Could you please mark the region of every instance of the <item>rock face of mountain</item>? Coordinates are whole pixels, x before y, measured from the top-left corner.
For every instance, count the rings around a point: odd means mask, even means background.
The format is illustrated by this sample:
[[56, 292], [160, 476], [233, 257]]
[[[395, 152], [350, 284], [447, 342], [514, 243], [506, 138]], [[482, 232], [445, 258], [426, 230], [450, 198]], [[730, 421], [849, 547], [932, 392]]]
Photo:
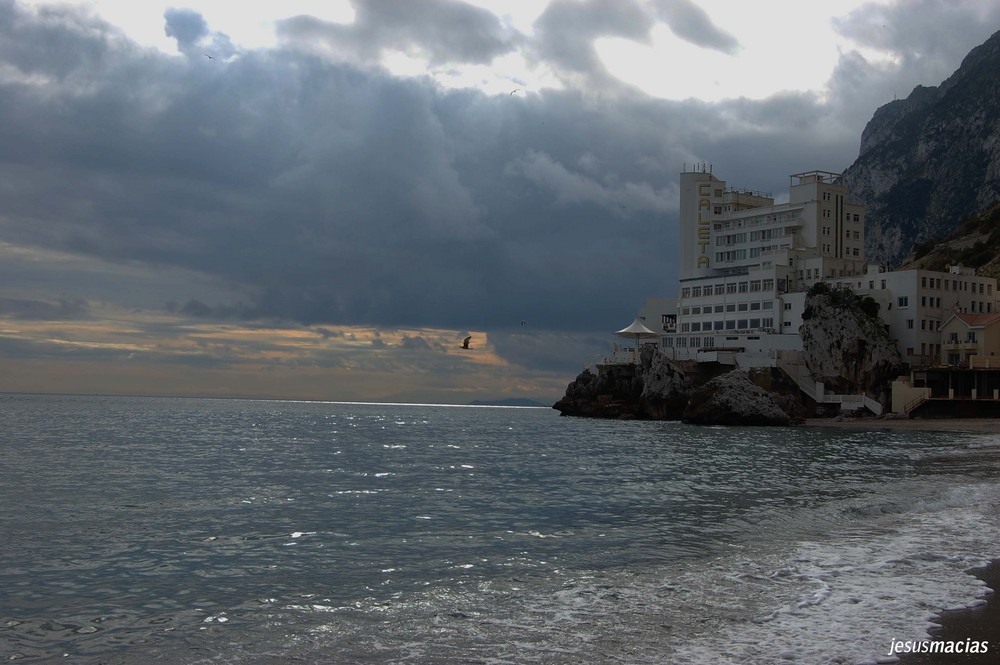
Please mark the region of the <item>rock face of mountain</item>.
[[878, 109], [863, 132], [858, 160], [845, 172], [851, 199], [866, 206], [866, 254], [869, 262], [895, 267], [907, 256], [914, 244], [945, 235], [956, 227], [964, 216], [982, 213], [1000, 199], [1000, 31], [967, 55], [959, 69], [938, 87], [916, 87], [907, 99], [894, 101]]

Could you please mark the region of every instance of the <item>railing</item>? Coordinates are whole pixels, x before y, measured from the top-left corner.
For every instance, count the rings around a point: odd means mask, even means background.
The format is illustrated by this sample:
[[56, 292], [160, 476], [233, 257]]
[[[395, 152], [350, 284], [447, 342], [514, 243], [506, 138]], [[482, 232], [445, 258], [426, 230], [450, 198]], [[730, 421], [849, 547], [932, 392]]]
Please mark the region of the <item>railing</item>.
[[921, 395], [904, 405], [904, 412], [908, 414], [911, 412], [928, 399], [928, 395], [924, 394], [926, 395]]

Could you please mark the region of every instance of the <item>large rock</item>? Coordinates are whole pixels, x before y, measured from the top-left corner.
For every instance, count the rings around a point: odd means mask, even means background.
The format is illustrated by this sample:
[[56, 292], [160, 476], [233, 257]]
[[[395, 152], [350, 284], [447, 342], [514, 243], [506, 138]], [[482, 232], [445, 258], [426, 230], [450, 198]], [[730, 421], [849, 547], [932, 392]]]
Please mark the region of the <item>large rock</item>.
[[696, 390], [691, 396], [681, 418], [686, 423], [710, 425], [788, 425], [792, 420], [778, 405], [773, 394], [753, 383], [745, 371], [737, 369], [712, 379]]
[[865, 394], [886, 404], [891, 381], [899, 374], [902, 361], [897, 348], [877, 314], [878, 306], [872, 299], [862, 299], [849, 291], [841, 289], [832, 290], [824, 284], [817, 284], [807, 294], [800, 333], [803, 344], [803, 359], [814, 379], [823, 382], [827, 388], [841, 394]]
[[596, 373], [587, 368], [567, 386], [566, 393], [553, 407], [563, 415], [602, 418], [678, 419], [693, 388], [688, 378], [654, 347], [647, 347], [642, 351], [638, 364], [600, 365]]

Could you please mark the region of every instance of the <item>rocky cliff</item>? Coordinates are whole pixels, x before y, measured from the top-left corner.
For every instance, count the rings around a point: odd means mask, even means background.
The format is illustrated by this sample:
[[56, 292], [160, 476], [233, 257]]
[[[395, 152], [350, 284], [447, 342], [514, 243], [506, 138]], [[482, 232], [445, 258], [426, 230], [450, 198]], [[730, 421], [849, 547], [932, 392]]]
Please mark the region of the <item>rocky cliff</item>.
[[676, 420], [700, 424], [727, 424], [734, 425], [787, 424], [794, 419], [812, 415], [815, 405], [802, 395], [795, 383], [779, 368], [767, 368], [733, 372], [731, 367], [713, 363], [701, 363], [685, 371], [655, 348], [648, 347], [641, 353], [639, 364], [603, 365], [593, 371], [586, 369], [569, 384], [564, 397], [553, 406], [563, 415], [600, 418]]
[[890, 382], [900, 373], [901, 357], [878, 314], [878, 304], [870, 298], [862, 298], [845, 289], [832, 289], [824, 283], [816, 283], [807, 294], [800, 331], [803, 344], [803, 357], [806, 365], [815, 380], [823, 382], [828, 388], [839, 394], [865, 394], [884, 403], [888, 403]]
[[604, 418], [679, 419], [693, 388], [693, 382], [666, 357], [650, 346], [642, 350], [638, 364], [605, 365], [598, 368], [596, 374], [587, 368], [569, 384], [564, 397], [553, 406], [563, 415]]
[[778, 404], [776, 396], [754, 383], [746, 371], [737, 369], [712, 379], [697, 389], [690, 398], [682, 414], [682, 420], [688, 423], [710, 425], [788, 425], [792, 420]]
[[906, 99], [894, 101], [878, 109], [862, 134], [859, 157], [846, 172], [848, 190], [853, 200], [866, 205], [866, 236], [865, 249], [869, 262], [896, 267], [917, 243], [942, 236], [953, 230], [964, 216], [979, 214], [1000, 200], [1000, 31], [969, 53], [958, 70], [938, 87], [917, 87]]

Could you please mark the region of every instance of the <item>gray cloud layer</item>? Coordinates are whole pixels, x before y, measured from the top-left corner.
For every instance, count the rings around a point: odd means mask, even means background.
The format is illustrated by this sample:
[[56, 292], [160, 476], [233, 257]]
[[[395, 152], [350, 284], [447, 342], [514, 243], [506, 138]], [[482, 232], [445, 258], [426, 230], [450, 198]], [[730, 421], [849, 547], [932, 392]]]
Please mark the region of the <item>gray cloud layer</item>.
[[[63, 7], [35, 13], [10, 0], [0, 2], [0, 241], [213, 276], [242, 294], [240, 301], [205, 303], [197, 291], [176, 295], [187, 315], [282, 319], [298, 323], [440, 326], [464, 329], [513, 328], [526, 318], [536, 330], [599, 330], [627, 323], [645, 295], [672, 293], [675, 276], [676, 174], [683, 163], [707, 159], [733, 184], [781, 193], [790, 173], [810, 168], [843, 169], [855, 158], [862, 125], [878, 106], [919, 83], [936, 84], [1000, 23], [998, 8], [984, 9], [980, 3], [924, 3], [925, 10], [865, 8], [841, 21], [839, 29], [902, 54], [900, 67], [885, 71], [847, 53], [831, 80], [832, 102], [807, 94], [709, 104], [652, 100], [613, 80], [596, 58], [592, 40], [605, 34], [645, 40], [655, 20], [664, 20], [680, 36], [707, 48], [736, 53], [738, 39], [722, 31], [692, 2], [553, 1], [528, 39], [482, 10], [454, 1], [421, 2], [358, 0], [356, 23], [341, 27], [302, 17], [282, 25], [285, 48], [239, 53], [196, 12], [168, 10], [164, 24], [185, 58], [141, 49], [102, 21]], [[518, 47], [580, 87], [520, 96], [442, 90], [426, 80], [393, 78], [374, 62], [387, 47], [418, 50], [435, 63], [485, 63]], [[64, 296], [76, 303], [81, 286], [68, 284]], [[412, 338], [407, 347], [421, 351], [423, 339]], [[25, 316], [24, 303], [4, 301]]]

